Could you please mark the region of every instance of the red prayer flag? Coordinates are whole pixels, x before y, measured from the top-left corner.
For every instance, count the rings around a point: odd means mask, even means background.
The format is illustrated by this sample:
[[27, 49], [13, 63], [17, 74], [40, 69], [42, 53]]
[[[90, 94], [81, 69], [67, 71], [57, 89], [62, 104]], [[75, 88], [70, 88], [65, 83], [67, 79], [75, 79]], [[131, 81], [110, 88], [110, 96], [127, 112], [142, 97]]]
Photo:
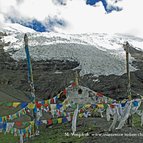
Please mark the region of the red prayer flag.
[[74, 81], [72, 84], [72, 87], [75, 87], [76, 85], [76, 83]]
[[37, 102], [36, 101], [36, 106], [37, 108], [41, 108], [42, 104]]
[[64, 89], [63, 93], [65, 96], [67, 92], [66, 89]]
[[48, 104], [44, 104], [45, 108], [46, 107], [50, 106]]
[[23, 123], [18, 121], [14, 123], [18, 126], [21, 126], [22, 124]]
[[52, 99], [54, 98], [50, 99], [50, 104], [54, 104], [54, 99]]
[[99, 92], [97, 92], [97, 96], [103, 96], [103, 93]]
[[111, 109], [112, 108], [115, 108], [115, 105], [114, 104], [110, 104]]
[[51, 119], [49, 119], [47, 123], [49, 124], [47, 125], [51, 125], [53, 123]]

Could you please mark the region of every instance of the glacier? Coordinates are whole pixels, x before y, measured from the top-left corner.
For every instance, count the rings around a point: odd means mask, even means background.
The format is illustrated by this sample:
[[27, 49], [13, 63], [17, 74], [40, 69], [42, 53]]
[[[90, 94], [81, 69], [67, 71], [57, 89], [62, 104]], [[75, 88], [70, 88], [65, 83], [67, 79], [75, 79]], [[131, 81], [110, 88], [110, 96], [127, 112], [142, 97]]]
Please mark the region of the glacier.
[[[117, 34], [98, 33], [76, 34], [52, 33], [54, 32], [46, 33], [48, 32], [40, 33], [27, 29], [23, 30], [18, 30], [19, 26], [18, 28], [14, 31], [11, 31], [8, 27], [7, 30], [8, 35], [2, 39], [6, 42], [11, 42], [9, 46], [4, 46], [4, 50], [10, 54], [12, 58], [18, 61], [26, 58], [23, 39], [24, 33], [28, 33], [29, 41], [29, 49], [32, 59], [36, 61], [45, 60], [57, 59], [58, 60], [74, 60], [79, 62], [80, 66], [76, 68], [81, 68], [80, 76], [87, 74], [92, 74], [96, 76], [103, 75], [111, 75], [109, 74], [121, 75], [126, 72], [125, 63], [125, 51], [123, 48], [124, 41], [128, 41], [131, 45], [139, 50], [143, 50], [143, 39], [136, 37], [127, 35]], [[135, 60], [130, 54], [130, 70], [133, 71], [137, 69], [132, 66], [132, 61]]]

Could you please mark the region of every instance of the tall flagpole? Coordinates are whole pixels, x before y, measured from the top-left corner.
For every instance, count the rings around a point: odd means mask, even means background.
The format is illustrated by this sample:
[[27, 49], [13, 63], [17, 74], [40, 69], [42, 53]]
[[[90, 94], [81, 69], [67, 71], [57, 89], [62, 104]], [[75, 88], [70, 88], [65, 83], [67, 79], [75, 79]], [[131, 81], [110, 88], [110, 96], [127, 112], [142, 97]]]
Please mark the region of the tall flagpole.
[[131, 78], [130, 74], [129, 63], [129, 46], [130, 46], [128, 42], [125, 42], [127, 43], [123, 46], [125, 46], [126, 54], [126, 63], [127, 75], [128, 83], [127, 90], [127, 94], [130, 101], [131, 99], [131, 81], [130, 76]]
[[[31, 99], [33, 103], [34, 105], [35, 103], [35, 107], [36, 109], [35, 96], [35, 91], [33, 79], [32, 69], [30, 55], [28, 45], [28, 37], [26, 33], [24, 36], [25, 49], [27, 61], [28, 71], [28, 81], [30, 85], [31, 91], [31, 98], [33, 99]], [[36, 126], [36, 122], [37, 120], [35, 111], [33, 109], [33, 116], [35, 124], [34, 128], [35, 127], [34, 131], [36, 134], [38, 127]]]
[[79, 79], [78, 71], [76, 69], [75, 76], [75, 82], [77, 87], [79, 85], [79, 81], [78, 77]]
[[34, 85], [33, 81], [33, 77], [32, 70], [31, 61], [29, 52], [28, 43], [28, 38], [27, 34], [24, 35], [25, 49], [27, 61], [28, 71], [28, 81], [33, 92], [35, 93]]
[[[127, 42], [122, 46], [124, 46], [126, 53], [126, 63], [127, 77], [128, 82], [127, 89], [127, 93], [129, 101], [131, 101], [132, 98], [131, 93], [131, 81], [130, 76], [131, 78], [130, 74], [129, 63], [129, 48], [130, 46], [128, 42]], [[128, 125], [131, 126], [132, 126], [132, 116], [129, 116], [128, 121]]]

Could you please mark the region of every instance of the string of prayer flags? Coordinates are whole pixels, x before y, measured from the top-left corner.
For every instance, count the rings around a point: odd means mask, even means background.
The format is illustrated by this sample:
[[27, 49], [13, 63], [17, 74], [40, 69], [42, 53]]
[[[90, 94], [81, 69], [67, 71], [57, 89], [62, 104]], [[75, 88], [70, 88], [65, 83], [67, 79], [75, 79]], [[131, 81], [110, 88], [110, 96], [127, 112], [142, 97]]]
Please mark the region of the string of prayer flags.
[[[72, 118], [70, 114], [67, 115], [56, 119], [55, 118], [47, 120], [47, 125], [49, 125], [49, 126], [53, 124], [53, 125], [58, 124], [69, 122], [73, 119]], [[41, 125], [41, 123], [45, 123], [46, 122], [42, 120], [40, 123]]]
[[25, 115], [27, 110], [25, 107], [24, 109], [22, 109], [15, 113], [14, 114], [1, 117], [0, 118], [0, 122], [5, 122], [6, 121], [15, 119], [22, 116], [23, 115]]
[[10, 107], [14, 107], [14, 108], [18, 107], [21, 103], [22, 102], [0, 102], [0, 105], [2, 105]]
[[[25, 114], [30, 112], [30, 110], [34, 110], [34, 113], [36, 113], [39, 111], [44, 111], [49, 112], [50, 110], [53, 114], [51, 115], [58, 115], [56, 116], [60, 118], [54, 119], [50, 119], [45, 122], [48, 124], [48, 125], [65, 123], [71, 121], [72, 119], [72, 114], [64, 112], [63, 113], [63, 109], [65, 109], [68, 107], [70, 107], [74, 109], [76, 108], [76, 104], [74, 102], [70, 104], [68, 100], [64, 100], [66, 101], [62, 103], [58, 103], [57, 101], [59, 96], [59, 94], [51, 99], [39, 101], [33, 103], [21, 102], [10, 102], [6, 104], [7, 103], [0, 103], [0, 105], [5, 105], [15, 107], [15, 108], [19, 106], [19, 104], [22, 109], [21, 110], [11, 115], [0, 117], [0, 131], [5, 131], [7, 130], [15, 135], [22, 133], [24, 137], [29, 137], [31, 134], [33, 128], [31, 127], [34, 127], [34, 121], [30, 122], [30, 125], [29, 124], [29, 122], [15, 122], [15, 125], [19, 127], [20, 127], [23, 125], [28, 126], [24, 129], [18, 130], [20, 129], [13, 128], [13, 124], [11, 124], [11, 128], [9, 127], [8, 129], [8, 123], [6, 123], [7, 121], [12, 120], [16, 118], [20, 117]], [[99, 99], [97, 103], [98, 104], [90, 104], [82, 105], [84, 104], [79, 105], [79, 113], [79, 117], [83, 117], [83, 115], [84, 115], [88, 116], [88, 112], [84, 113], [87, 108], [93, 108], [91, 109], [98, 107], [98, 108], [107, 109], [108, 105], [112, 108], [115, 108], [117, 101], [114, 100], [109, 98], [105, 98], [103, 95], [103, 93], [97, 93], [97, 99]], [[139, 101], [135, 100], [132, 101], [134, 107], [138, 107], [139, 103]], [[127, 102], [127, 100], [125, 100], [119, 104], [123, 106], [121, 107], [125, 107], [125, 105]], [[36, 120], [36, 125], [39, 126], [43, 123], [42, 121], [38, 120], [37, 122]], [[63, 94], [67, 95], [67, 89], [63, 89]], [[76, 86], [77, 85], [73, 83], [72, 87]], [[74, 89], [75, 88], [71, 89], [74, 90]], [[106, 99], [106, 103], [105, 101]]]

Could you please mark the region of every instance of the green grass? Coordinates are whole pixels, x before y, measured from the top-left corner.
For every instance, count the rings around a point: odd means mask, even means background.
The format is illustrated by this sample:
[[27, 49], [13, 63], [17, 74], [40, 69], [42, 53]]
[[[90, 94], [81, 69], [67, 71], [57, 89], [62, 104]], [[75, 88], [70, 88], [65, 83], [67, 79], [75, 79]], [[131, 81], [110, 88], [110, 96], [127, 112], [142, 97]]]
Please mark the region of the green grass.
[[6, 134], [0, 133], [0, 143], [19, 143], [19, 137], [17, 137], [19, 136], [15, 137], [11, 134]]
[[[71, 133], [72, 133], [71, 128], [71, 123], [66, 123], [64, 124], [60, 124], [54, 125], [50, 127], [46, 128], [46, 125], [43, 125], [39, 127], [40, 133], [40, 135], [35, 137], [30, 138], [25, 142], [28, 143], [81, 143], [86, 139], [89, 137], [82, 137], [72, 136]], [[91, 122], [86, 122], [86, 126], [83, 126], [83, 120], [85, 119], [79, 119], [78, 121], [77, 128], [77, 132], [75, 133], [82, 133], [86, 134], [87, 132], [89, 133], [96, 130], [96, 126]], [[19, 137], [14, 137], [13, 135], [9, 134], [3, 135], [5, 134], [0, 134], [0, 143], [18, 143], [19, 139]], [[65, 133], [69, 133], [69, 136], [66, 136]]]
[[[51, 127], [47, 127], [46, 129], [46, 125], [43, 125], [39, 127], [40, 133], [40, 135], [27, 140], [26, 143], [82, 143], [86, 140], [88, 140], [88, 137], [80, 137], [72, 136], [71, 133], [72, 133], [71, 128], [71, 123], [64, 123], [66, 124], [62, 124], [52, 125]], [[93, 132], [97, 132], [95, 131], [98, 130], [98, 129], [94, 123], [92, 121], [94, 120], [88, 120], [84, 123], [86, 123], [86, 126], [83, 125], [83, 123], [85, 120], [85, 118], [81, 118], [78, 120], [77, 127], [77, 132], [75, 133], [82, 133], [86, 134], [88, 132], [89, 134]], [[4, 135], [5, 134], [0, 134], [0, 143], [18, 143], [19, 139], [19, 137], [15, 137], [12, 135], [8, 134]], [[133, 125], [136, 127], [140, 127], [140, 118], [137, 114], [133, 115]], [[65, 133], [69, 133], [69, 136], [66, 136]]]
[[[71, 125], [71, 123], [68, 123], [64, 124], [54, 125], [54, 126], [50, 128], [40, 127], [40, 136], [34, 137], [34, 138], [29, 140], [28, 143], [81, 143], [88, 137], [82, 137], [72, 136]], [[86, 127], [82, 126], [78, 127], [80, 128], [77, 127], [77, 132], [75, 133], [79, 134], [77, 133], [82, 133], [86, 134], [86, 132], [90, 132], [91, 128], [92, 130], [96, 130], [96, 129], [95, 125], [90, 125], [90, 129], [88, 125], [87, 125]], [[66, 136], [65, 133], [69, 133], [69, 136]]]
[[134, 116], [133, 114], [132, 122], [135, 127], [142, 127], [140, 126], [141, 122], [141, 117], [136, 114]]

